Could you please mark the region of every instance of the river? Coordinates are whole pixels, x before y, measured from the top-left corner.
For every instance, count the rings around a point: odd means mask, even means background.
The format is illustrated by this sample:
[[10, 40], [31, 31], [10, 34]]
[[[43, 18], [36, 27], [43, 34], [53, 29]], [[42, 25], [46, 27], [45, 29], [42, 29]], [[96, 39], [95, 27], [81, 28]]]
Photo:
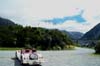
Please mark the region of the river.
[[[37, 51], [42, 54], [46, 60], [46, 62], [42, 63], [42, 66], [100, 66], [100, 55], [95, 55], [92, 53], [96, 52], [92, 49], [82, 48], [76, 47], [76, 49], [74, 50], [65, 50], [61, 51], [63, 50], [59, 51]], [[22, 66], [16, 61], [18, 60], [14, 60], [15, 55], [15, 51], [0, 51], [0, 66]]]

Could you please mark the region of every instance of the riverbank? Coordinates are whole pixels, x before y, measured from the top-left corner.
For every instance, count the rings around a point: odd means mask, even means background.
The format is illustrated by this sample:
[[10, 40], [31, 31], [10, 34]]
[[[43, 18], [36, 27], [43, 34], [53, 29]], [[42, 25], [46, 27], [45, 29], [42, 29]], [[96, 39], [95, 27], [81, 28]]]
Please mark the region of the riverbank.
[[3, 51], [12, 50], [13, 51], [23, 49], [21, 48], [16, 48], [18, 47], [13, 48], [9, 47], [0, 47], [0, 50]]
[[[59, 47], [53, 49], [49, 49], [45, 51], [51, 50], [55, 50], [53, 51], [58, 50], [74, 50], [75, 48], [75, 46], [69, 45], [67, 46], [63, 49], [62, 49]], [[6, 51], [7, 50], [19, 50], [23, 48], [13, 47], [0, 47], [0, 50]], [[40, 49], [36, 48], [38, 49], [36, 50], [42, 50]]]

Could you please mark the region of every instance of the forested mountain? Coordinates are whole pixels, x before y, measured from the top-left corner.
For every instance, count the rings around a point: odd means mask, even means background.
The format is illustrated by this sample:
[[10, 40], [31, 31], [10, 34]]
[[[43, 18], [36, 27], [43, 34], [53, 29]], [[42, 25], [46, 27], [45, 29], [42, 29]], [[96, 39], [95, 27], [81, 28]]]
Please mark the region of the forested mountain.
[[24, 27], [20, 25], [18, 25], [7, 19], [1, 18], [0, 21], [1, 19], [0, 24], [1, 24], [0, 27], [0, 47], [23, 47], [28, 46], [33, 47], [44, 50], [55, 49], [65, 49], [65, 48], [69, 46], [67, 45], [73, 45], [73, 43], [69, 37], [68, 36], [68, 35], [63, 32], [56, 29], [49, 29], [37, 27], [32, 27], [28, 26]]
[[88, 42], [87, 46], [90, 47], [88, 46], [93, 47], [95, 47], [95, 53], [96, 53], [100, 54], [100, 23], [98, 24], [85, 34], [81, 39], [82, 40], [84, 40]]
[[100, 39], [100, 23], [98, 24], [85, 34], [81, 39], [84, 40], [96, 40]]
[[11, 25], [15, 25], [15, 23], [13, 21], [0, 17], [0, 26], [6, 26]]

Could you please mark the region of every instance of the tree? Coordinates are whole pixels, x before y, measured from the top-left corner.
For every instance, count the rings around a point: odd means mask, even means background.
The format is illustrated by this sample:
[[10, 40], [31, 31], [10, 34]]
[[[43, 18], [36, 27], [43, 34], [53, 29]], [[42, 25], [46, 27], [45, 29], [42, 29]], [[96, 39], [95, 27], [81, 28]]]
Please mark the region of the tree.
[[95, 53], [100, 54], [100, 41], [96, 44], [95, 49]]
[[72, 45], [73, 43], [67, 35], [67, 34], [59, 30], [55, 29], [48, 29], [37, 27], [31, 27], [29, 26], [23, 27], [19, 25], [15, 25], [13, 26], [3, 26], [1, 27], [0, 25], [0, 46], [3, 47], [22, 47], [29, 46], [44, 50], [50, 50], [55, 48], [56, 49], [63, 49], [67, 46], [65, 45]]

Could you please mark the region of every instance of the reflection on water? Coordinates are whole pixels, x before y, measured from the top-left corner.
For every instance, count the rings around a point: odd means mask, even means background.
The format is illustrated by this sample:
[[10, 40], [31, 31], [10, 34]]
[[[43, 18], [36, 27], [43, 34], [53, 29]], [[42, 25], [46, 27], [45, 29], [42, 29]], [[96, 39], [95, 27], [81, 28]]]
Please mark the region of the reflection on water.
[[14, 59], [14, 66], [31, 66], [27, 64], [23, 65], [22, 65], [18, 59]]
[[16, 59], [14, 59], [14, 66], [22, 66], [18, 60]]
[[[96, 56], [91, 54], [94, 53], [94, 50], [90, 49], [78, 48], [75, 49], [77, 50], [73, 50], [65, 51], [66, 50], [62, 51], [37, 51], [42, 54], [43, 54], [44, 57], [47, 61], [43, 63], [42, 62], [42, 66], [100, 66], [100, 56], [98, 55]], [[0, 51], [0, 66], [22, 66], [19, 61], [13, 58], [14, 56], [15, 58], [15, 51]], [[11, 59], [12, 58], [14, 59]]]

